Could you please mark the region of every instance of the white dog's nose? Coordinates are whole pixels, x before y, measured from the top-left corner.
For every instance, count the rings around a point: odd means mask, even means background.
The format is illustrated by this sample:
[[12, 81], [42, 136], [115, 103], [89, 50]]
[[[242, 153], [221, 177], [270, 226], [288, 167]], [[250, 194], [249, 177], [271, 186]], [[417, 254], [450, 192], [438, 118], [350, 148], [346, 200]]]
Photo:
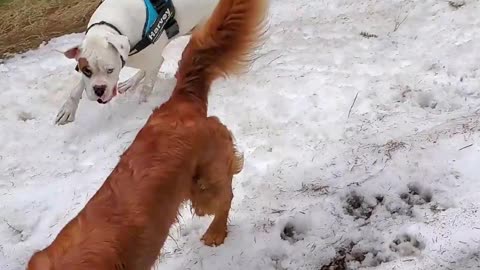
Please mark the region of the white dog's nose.
[[105, 92], [106, 88], [106, 85], [95, 85], [93, 88], [93, 89], [95, 93], [98, 97], [102, 97]]

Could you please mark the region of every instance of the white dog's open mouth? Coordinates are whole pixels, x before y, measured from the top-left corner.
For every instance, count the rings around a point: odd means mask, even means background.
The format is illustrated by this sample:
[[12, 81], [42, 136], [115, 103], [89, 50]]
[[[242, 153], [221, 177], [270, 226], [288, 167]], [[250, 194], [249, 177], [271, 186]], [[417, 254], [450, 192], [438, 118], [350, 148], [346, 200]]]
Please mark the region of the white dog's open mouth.
[[112, 95], [108, 98], [101, 98], [97, 99], [97, 102], [101, 104], [105, 104], [107, 103], [117, 95], [117, 87], [115, 86], [113, 90]]

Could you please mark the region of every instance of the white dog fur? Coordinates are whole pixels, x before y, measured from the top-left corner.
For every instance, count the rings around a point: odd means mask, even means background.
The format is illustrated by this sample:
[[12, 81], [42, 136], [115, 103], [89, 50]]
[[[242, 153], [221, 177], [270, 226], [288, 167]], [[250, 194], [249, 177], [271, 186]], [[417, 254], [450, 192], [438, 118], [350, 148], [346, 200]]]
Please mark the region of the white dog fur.
[[[162, 51], [170, 41], [164, 31], [156, 42], [135, 55], [128, 56], [131, 47], [141, 40], [146, 17], [144, 0], [104, 0], [91, 17], [88, 26], [101, 21], [107, 22], [118, 28], [123, 35], [106, 25], [96, 25], [89, 30], [81, 44], [72, 48], [65, 52], [66, 57], [78, 60], [83, 59], [87, 61], [92, 76], [88, 77], [83, 73], [79, 71], [81, 78], [71, 91], [56, 117], [56, 124], [63, 125], [74, 121], [77, 108], [84, 90], [89, 100], [107, 103], [115, 96], [115, 91], [122, 93], [140, 87], [140, 101], [145, 102], [151, 93], [156, 82], [159, 70], [163, 62]], [[175, 38], [188, 34], [196, 27], [205, 22], [214, 10], [219, 0], [172, 0], [175, 10], [175, 18], [179, 27], [179, 33]], [[124, 82], [118, 83], [120, 71], [122, 67], [120, 55], [126, 62], [126, 66], [139, 69], [136, 74]], [[93, 88], [99, 85], [105, 86], [104, 95], [98, 96]]]

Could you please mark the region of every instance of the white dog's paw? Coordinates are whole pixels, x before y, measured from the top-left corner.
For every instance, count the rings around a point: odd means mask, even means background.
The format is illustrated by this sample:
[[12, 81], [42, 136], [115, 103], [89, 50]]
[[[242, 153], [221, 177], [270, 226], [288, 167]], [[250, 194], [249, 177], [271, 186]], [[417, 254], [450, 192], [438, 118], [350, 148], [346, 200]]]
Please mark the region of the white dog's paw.
[[131, 91], [136, 90], [134, 89], [138, 86], [138, 82], [131, 79], [129, 79], [127, 80], [119, 83], [117, 88], [118, 92], [118, 93], [123, 94], [126, 92], [130, 90]]
[[56, 117], [55, 124], [60, 125], [64, 125], [75, 120], [75, 114], [79, 103], [75, 103], [72, 99], [68, 99], [64, 104], [58, 113]]
[[139, 71], [133, 76], [127, 80], [119, 83], [117, 88], [119, 93], [122, 94], [130, 90], [130, 91], [134, 91], [138, 86], [145, 76], [145, 72], [143, 71]]

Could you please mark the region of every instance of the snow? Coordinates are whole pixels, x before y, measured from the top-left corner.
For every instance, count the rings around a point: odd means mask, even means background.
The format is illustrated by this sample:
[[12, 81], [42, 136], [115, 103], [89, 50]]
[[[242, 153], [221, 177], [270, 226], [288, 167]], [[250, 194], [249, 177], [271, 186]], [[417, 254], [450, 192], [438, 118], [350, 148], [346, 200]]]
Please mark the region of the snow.
[[[178, 225], [173, 228], [158, 265], [158, 269], [288, 269], [317, 270], [336, 261], [346, 260], [351, 270], [366, 267], [373, 269], [478, 269], [480, 265], [480, 168], [480, 112], [479, 71], [480, 1], [468, 0], [458, 10], [445, 1], [381, 0], [272, 0], [269, 34], [250, 72], [241, 77], [215, 82], [209, 103], [210, 114], [218, 116], [233, 131], [240, 149], [245, 152], [245, 168], [234, 180], [234, 198], [229, 227], [230, 233], [224, 245], [214, 248], [204, 246], [199, 240], [211, 218], [192, 217], [188, 210], [184, 209]], [[105, 179], [152, 110], [167, 98], [174, 85], [173, 77], [178, 59], [187, 39], [182, 37], [167, 48], [165, 65], [158, 76], [162, 78], [148, 103], [139, 105], [134, 92], [119, 96], [105, 106], [82, 99], [75, 123], [60, 127], [53, 125], [54, 118], [75, 78], [73, 63], [58, 52], [80, 41], [82, 34], [73, 34], [56, 39], [37, 49], [0, 63], [0, 131], [0, 270], [21, 270], [33, 251], [48, 245], [58, 232], [83, 206]], [[128, 69], [121, 77], [126, 78], [133, 73]], [[378, 36], [366, 38], [360, 32]]]

